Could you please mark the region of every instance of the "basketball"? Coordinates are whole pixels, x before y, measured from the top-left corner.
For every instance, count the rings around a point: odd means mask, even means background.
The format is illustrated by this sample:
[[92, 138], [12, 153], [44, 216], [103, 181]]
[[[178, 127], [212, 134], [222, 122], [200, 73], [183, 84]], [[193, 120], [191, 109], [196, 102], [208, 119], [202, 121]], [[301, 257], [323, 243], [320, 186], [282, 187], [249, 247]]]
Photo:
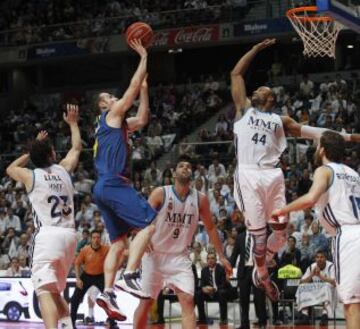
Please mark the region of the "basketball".
[[149, 47], [152, 43], [154, 34], [152, 29], [147, 23], [141, 22], [135, 22], [128, 27], [125, 34], [126, 36], [126, 41], [129, 46], [131, 41], [132, 40], [137, 39], [141, 40], [142, 44], [145, 48]]

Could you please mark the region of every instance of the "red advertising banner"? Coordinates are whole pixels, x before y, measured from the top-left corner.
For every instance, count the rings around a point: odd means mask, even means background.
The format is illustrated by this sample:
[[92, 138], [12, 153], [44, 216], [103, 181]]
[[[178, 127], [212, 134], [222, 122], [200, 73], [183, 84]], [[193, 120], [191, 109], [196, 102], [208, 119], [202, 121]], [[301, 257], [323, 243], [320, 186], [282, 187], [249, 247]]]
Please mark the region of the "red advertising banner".
[[206, 26], [190, 27], [186, 27], [177, 29], [173, 29], [165, 31], [156, 31], [154, 37], [153, 46], [157, 47], [168, 46], [173, 46], [191, 44], [196, 44], [210, 42], [219, 41], [220, 31], [219, 25], [208, 25]]

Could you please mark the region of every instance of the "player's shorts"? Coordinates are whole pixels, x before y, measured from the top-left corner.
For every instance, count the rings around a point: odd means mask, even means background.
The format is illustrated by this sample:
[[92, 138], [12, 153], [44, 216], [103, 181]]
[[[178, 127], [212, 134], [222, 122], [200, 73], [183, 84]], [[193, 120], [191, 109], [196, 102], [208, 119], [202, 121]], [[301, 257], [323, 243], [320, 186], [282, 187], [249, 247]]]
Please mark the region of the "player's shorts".
[[192, 269], [192, 263], [187, 254], [168, 254], [152, 252], [153, 253], [145, 253], [142, 259], [142, 285], [143, 291], [151, 296], [151, 298], [156, 300], [160, 292], [165, 286], [174, 289], [178, 289], [193, 296], [195, 287], [194, 276]]
[[239, 210], [243, 212], [245, 219], [245, 223], [249, 231], [256, 233], [256, 230], [260, 230], [265, 228], [267, 223], [271, 218], [271, 214], [273, 210], [281, 208], [286, 205], [285, 192], [285, 188], [283, 172], [280, 168], [260, 169], [256, 167], [243, 165], [238, 165], [234, 178], [234, 198], [239, 209]]
[[34, 246], [33, 250], [31, 272], [32, 270], [32, 280], [35, 290], [40, 288], [46, 285], [55, 283], [58, 291], [60, 294], [65, 289], [67, 277], [74, 260], [77, 242], [76, 231], [71, 228], [65, 228], [53, 226], [43, 226], [34, 237]]
[[101, 177], [96, 183], [94, 187], [94, 198], [97, 205], [100, 210], [105, 222], [106, 228], [109, 234], [110, 240], [113, 242], [134, 228], [142, 229], [149, 225], [155, 218], [157, 213], [148, 203], [143, 197], [139, 195], [135, 189], [124, 179], [120, 177], [115, 177]]
[[333, 257], [335, 268], [336, 281], [337, 285], [337, 290], [340, 300], [345, 304], [360, 303], [360, 251], [360, 225], [347, 225], [341, 227], [333, 241]]

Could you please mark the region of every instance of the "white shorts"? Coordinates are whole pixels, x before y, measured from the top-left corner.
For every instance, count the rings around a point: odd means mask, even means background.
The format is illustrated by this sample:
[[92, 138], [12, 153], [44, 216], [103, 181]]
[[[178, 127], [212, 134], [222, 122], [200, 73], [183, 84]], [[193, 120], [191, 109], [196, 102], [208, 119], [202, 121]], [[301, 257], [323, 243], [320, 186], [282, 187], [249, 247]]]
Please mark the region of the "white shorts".
[[360, 247], [360, 225], [347, 225], [341, 227], [341, 232], [337, 234], [333, 241], [333, 254], [337, 286], [337, 290], [340, 300], [345, 304], [360, 303]]
[[271, 218], [271, 214], [273, 210], [281, 208], [286, 205], [285, 194], [285, 188], [283, 172], [280, 168], [260, 169], [247, 166], [238, 166], [235, 173], [234, 182], [234, 198], [240, 211], [243, 212], [245, 219], [245, 223], [249, 231], [258, 230], [265, 228], [267, 223]]
[[67, 276], [73, 263], [77, 242], [75, 229], [56, 227], [48, 227], [41, 227], [34, 239], [34, 246], [32, 260], [32, 280], [35, 290], [43, 286], [51, 283], [55, 283], [58, 291], [60, 293], [65, 289]]
[[192, 265], [188, 255], [179, 254], [181, 255], [168, 254], [152, 252], [153, 253], [145, 253], [142, 259], [142, 287], [144, 292], [149, 294], [152, 299], [157, 299], [160, 292], [165, 286], [174, 289], [178, 289], [193, 296], [195, 286], [194, 277], [191, 265]]

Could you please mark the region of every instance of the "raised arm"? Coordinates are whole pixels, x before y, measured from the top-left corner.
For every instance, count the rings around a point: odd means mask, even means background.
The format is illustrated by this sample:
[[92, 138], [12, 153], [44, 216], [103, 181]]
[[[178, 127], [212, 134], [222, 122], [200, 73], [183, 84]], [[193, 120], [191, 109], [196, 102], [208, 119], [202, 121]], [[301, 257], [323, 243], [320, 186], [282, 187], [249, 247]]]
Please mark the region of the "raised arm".
[[140, 103], [138, 109], [137, 114], [135, 117], [131, 117], [127, 119], [127, 125], [130, 131], [135, 131], [140, 129], [147, 125], [149, 118], [149, 97], [147, 80], [147, 76], [146, 75], [144, 79], [142, 82], [140, 92]]
[[131, 80], [130, 84], [128, 88], [125, 92], [122, 98], [115, 103], [111, 108], [109, 113], [110, 117], [124, 117], [126, 113], [132, 105], [134, 101], [137, 97], [139, 93], [140, 87], [146, 75], [147, 69], [147, 52], [145, 48], [141, 45], [141, 41], [137, 40], [133, 40], [131, 43], [131, 47], [140, 55], [140, 61], [136, 70]]
[[68, 172], [73, 172], [78, 164], [79, 158], [81, 152], [82, 146], [80, 131], [78, 124], [79, 116], [78, 109], [78, 105], [67, 104], [67, 113], [64, 113], [63, 116], [64, 121], [69, 125], [71, 132], [71, 140], [72, 146], [65, 158], [60, 161], [59, 165], [63, 166]]
[[217, 230], [215, 225], [212, 220], [208, 198], [203, 194], [198, 192], [200, 195], [200, 205], [199, 214], [201, 218], [208, 233], [210, 241], [214, 246], [216, 251], [219, 256], [219, 259], [225, 268], [227, 274], [230, 278], [232, 275], [232, 269], [231, 265], [224, 255], [223, 250], [223, 246], [219, 238]]
[[[296, 137], [302, 137], [302, 138], [318, 140], [320, 139], [323, 132], [328, 131], [332, 131], [331, 129], [316, 127], [306, 125], [302, 125], [297, 122], [293, 119], [287, 116], [283, 116], [281, 117], [285, 131], [289, 135]], [[352, 134], [337, 132], [343, 137], [345, 141], [350, 142], [355, 142], [360, 143], [360, 134]]]
[[[32, 170], [28, 169], [29, 168], [24, 168], [28, 163], [30, 159], [30, 157], [29, 153], [26, 153], [15, 160], [7, 167], [6, 172], [11, 178], [18, 182], [20, 182], [24, 184], [27, 191], [30, 192], [32, 188], [33, 184], [33, 175]], [[40, 131], [38, 134], [36, 139], [41, 141], [47, 138], [48, 134], [46, 131]]]
[[8, 176], [9, 176], [16, 181], [24, 184], [27, 191], [31, 191], [33, 182], [33, 177], [32, 172], [29, 168], [24, 168], [28, 163], [30, 159], [30, 157], [28, 153], [21, 156], [15, 160], [7, 167], [6, 172]]
[[276, 219], [281, 216], [284, 216], [293, 211], [305, 209], [313, 207], [320, 197], [328, 188], [331, 183], [333, 173], [331, 168], [325, 166], [317, 168], [314, 174], [314, 177], [312, 185], [308, 193], [287, 205], [281, 209], [274, 210], [272, 214], [272, 218]]
[[231, 72], [231, 91], [236, 110], [236, 120], [240, 119], [242, 115], [242, 111], [250, 106], [250, 100], [247, 98], [245, 85], [244, 76], [250, 64], [257, 54], [257, 53], [266, 48], [274, 44], [277, 41], [274, 39], [265, 39], [265, 40], [257, 44], [249, 51], [243, 56], [239, 60]]

